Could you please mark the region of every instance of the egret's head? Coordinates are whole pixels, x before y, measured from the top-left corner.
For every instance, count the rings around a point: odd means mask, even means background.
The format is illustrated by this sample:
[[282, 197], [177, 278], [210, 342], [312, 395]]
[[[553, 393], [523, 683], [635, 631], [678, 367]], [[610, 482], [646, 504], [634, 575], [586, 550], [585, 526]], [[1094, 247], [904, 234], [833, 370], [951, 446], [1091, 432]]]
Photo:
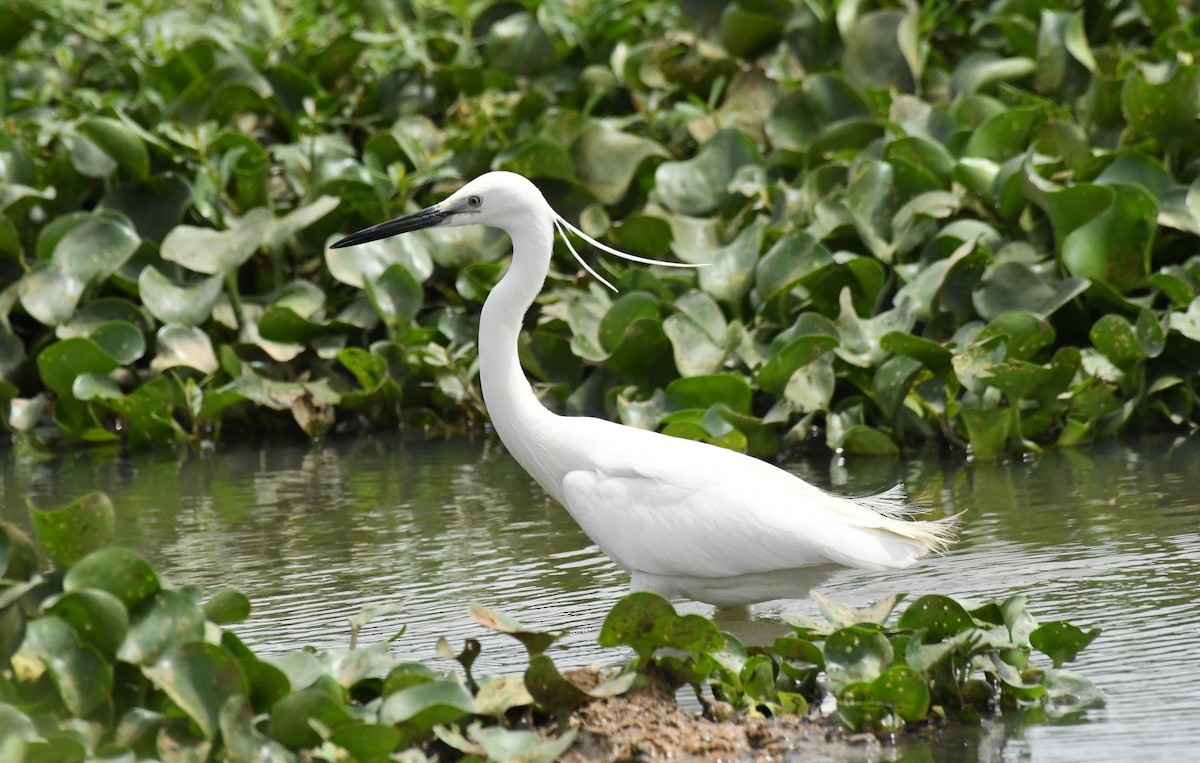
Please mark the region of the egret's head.
[[435, 226], [455, 226], [477, 224], [502, 228], [528, 214], [544, 214], [548, 222], [555, 215], [536, 186], [524, 177], [513, 173], [499, 171], [487, 173], [471, 181], [441, 202], [422, 210], [358, 231], [332, 244], [330, 248], [341, 248], [369, 242], [407, 232]]

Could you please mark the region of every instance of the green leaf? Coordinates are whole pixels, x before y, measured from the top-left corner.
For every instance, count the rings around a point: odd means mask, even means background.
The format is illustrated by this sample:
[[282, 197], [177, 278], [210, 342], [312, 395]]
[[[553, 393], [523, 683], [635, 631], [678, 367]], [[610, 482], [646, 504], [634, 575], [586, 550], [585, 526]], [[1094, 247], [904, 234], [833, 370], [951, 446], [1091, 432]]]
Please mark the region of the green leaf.
[[930, 710], [930, 695], [925, 679], [920, 673], [905, 665], [891, 665], [872, 683], [870, 694], [874, 700], [883, 704], [902, 720], [908, 722], [916, 722], [925, 720]]
[[545, 651], [558, 638], [560, 634], [538, 631], [533, 631], [526, 628], [515, 619], [508, 615], [475, 602], [471, 602], [468, 606], [468, 613], [471, 618], [484, 627], [512, 636], [524, 645], [531, 656]]
[[1181, 146], [1191, 145], [1198, 135], [1197, 118], [1200, 114], [1200, 67], [1193, 65], [1178, 65], [1169, 67], [1161, 65], [1136, 65], [1126, 74], [1121, 92], [1121, 106], [1133, 134], [1155, 138], [1167, 151], [1177, 151]]
[[878, 630], [861, 626], [849, 626], [835, 631], [826, 638], [823, 651], [827, 679], [837, 690], [851, 683], [862, 681], [874, 681], [892, 661], [892, 649], [886, 636]]
[[167, 651], [152, 665], [143, 667], [142, 672], [157, 688], [165, 693], [199, 728], [206, 739], [214, 739], [219, 732], [219, 712], [226, 702], [233, 696], [247, 697], [249, 692], [247, 680], [237, 661], [222, 647], [200, 641], [192, 641], [185, 643], [178, 643]]
[[138, 179], [145, 180], [149, 174], [149, 156], [145, 145], [141, 138], [120, 121], [105, 117], [89, 117], [76, 128], [93, 143]]
[[715, 374], [704, 376], [698, 376], [674, 380], [667, 388], [665, 402], [668, 411], [692, 409], [707, 409], [711, 406], [721, 404], [736, 412], [750, 413], [753, 392], [749, 384], [740, 376], [729, 374]]
[[757, 150], [749, 137], [735, 129], [726, 129], [717, 133], [704, 145], [693, 159], [677, 162], [665, 162], [658, 167], [655, 174], [655, 188], [658, 195], [669, 209], [683, 215], [700, 216], [712, 213], [730, 197], [727, 190], [738, 169], [757, 160]]
[[327, 693], [322, 689], [313, 687], [294, 692], [276, 701], [270, 709], [269, 733], [272, 737], [288, 747], [297, 748], [309, 748], [320, 744], [323, 735], [314, 728], [313, 722], [324, 728], [332, 731], [350, 725], [353, 719], [342, 700]]
[[163, 324], [178, 324], [196, 327], [208, 320], [211, 315], [213, 307], [222, 291], [224, 279], [218, 274], [189, 285], [178, 285], [166, 277], [153, 265], [147, 265], [141, 272], [138, 279], [138, 291], [144, 305]]
[[89, 494], [65, 506], [49, 509], [41, 509], [30, 504], [29, 513], [35, 536], [46, 549], [52, 561], [60, 568], [69, 567], [90, 553], [111, 543], [114, 536], [115, 516], [113, 506], [105, 494], [96, 492]]
[[118, 367], [117, 361], [94, 341], [79, 337], [54, 342], [42, 351], [37, 358], [37, 366], [40, 377], [47, 388], [60, 396], [71, 398], [74, 379], [81, 374], [106, 374]]
[[18, 282], [17, 294], [22, 306], [31, 316], [44, 325], [53, 326], [67, 322], [74, 313], [86, 282], [61, 261], [39, 263]]
[[173, 646], [203, 639], [204, 635], [204, 616], [196, 605], [187, 597], [177, 591], [165, 589], [159, 591], [130, 611], [130, 626], [127, 634], [117, 653], [119, 659], [133, 664], [148, 665], [155, 663], [161, 655]]
[[961, 411], [960, 415], [966, 427], [972, 455], [981, 460], [993, 459], [1003, 452], [1014, 429], [1012, 410], [1008, 408], [994, 408], [986, 409], [966, 408]]
[[806, 334], [794, 338], [783, 348], [772, 354], [771, 359], [756, 373], [756, 380], [761, 388], [777, 395], [781, 394], [796, 370], [812, 362], [838, 346], [840, 341], [835, 337], [823, 334]]
[[402, 746], [428, 737], [435, 726], [451, 723], [478, 710], [470, 693], [458, 682], [450, 680], [436, 680], [406, 688], [385, 697], [379, 711], [379, 722], [398, 726], [402, 733]]
[[924, 641], [928, 643], [947, 639], [974, 625], [972, 618], [960, 604], [949, 597], [938, 595], [926, 595], [911, 602], [899, 619], [898, 626], [903, 629], [914, 630], [925, 629]]
[[43, 608], [45, 612], [60, 618], [72, 626], [83, 639], [94, 646], [107, 658], [114, 658], [128, 631], [129, 619], [127, 611], [122, 601], [105, 590], [86, 589], [65, 593]]
[[97, 648], [90, 643], [83, 642], [73, 628], [62, 619], [52, 616], [44, 616], [28, 622], [21, 652], [43, 663], [48, 671], [67, 710], [77, 717], [85, 716], [109, 699], [113, 686], [113, 669]]
[[668, 157], [666, 150], [654, 141], [622, 131], [613, 122], [599, 121], [591, 123], [581, 131], [571, 149], [571, 154], [579, 180], [604, 204], [615, 204], [624, 198], [641, 164], [652, 157]]
[[658, 648], [669, 647], [685, 650], [695, 655], [720, 649], [725, 642], [711, 621], [697, 615], [679, 616], [672, 605], [660, 596], [649, 592], [635, 592], [627, 595], [617, 602], [607, 615], [598, 638], [598, 643], [605, 647], [624, 645], [632, 647], [642, 660], [648, 659]]
[[156, 354], [151, 363], [151, 369], [161, 373], [171, 368], [182, 367], [192, 368], [204, 374], [213, 374], [220, 368], [209, 336], [197, 327], [177, 324], [169, 324], [161, 327], [156, 333]]
[[219, 625], [226, 625], [243, 621], [248, 618], [251, 610], [250, 600], [243, 593], [231, 588], [222, 588], [214, 593], [204, 605], [203, 612], [205, 619]]
[[516, 75], [531, 75], [547, 70], [554, 62], [554, 47], [549, 37], [533, 15], [524, 11], [518, 11], [494, 23], [488, 30], [485, 45], [485, 59], [491, 67]]
[[1055, 668], [1060, 668], [1063, 663], [1071, 661], [1100, 634], [1100, 629], [1094, 628], [1086, 632], [1068, 622], [1059, 620], [1044, 623], [1029, 633], [1029, 641], [1031, 646], [1051, 658]]
[[63, 579], [63, 590], [67, 592], [91, 589], [104, 590], [116, 596], [131, 611], [160, 590], [160, 583], [152, 567], [140, 556], [132, 551], [117, 547], [109, 547], [93, 552], [72, 566]]

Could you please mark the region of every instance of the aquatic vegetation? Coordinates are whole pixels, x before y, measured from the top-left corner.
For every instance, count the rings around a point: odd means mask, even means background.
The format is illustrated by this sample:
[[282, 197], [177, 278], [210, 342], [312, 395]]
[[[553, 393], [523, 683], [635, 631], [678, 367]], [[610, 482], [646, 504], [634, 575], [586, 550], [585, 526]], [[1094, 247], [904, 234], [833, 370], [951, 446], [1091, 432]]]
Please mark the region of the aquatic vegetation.
[[1194, 17], [1178, 4], [1121, 1], [1104, 4], [923, 3], [567, 2], [357, 3], [151, 3], [116, 7], [80, 0], [56, 8], [18, 0], [0, 10], [0, 346], [0, 419], [28, 457], [106, 443], [135, 447], [218, 439], [223, 431], [300, 430], [307, 434], [399, 423], [434, 433], [458, 431], [484, 420], [474, 367], [477, 308], [497, 278], [507, 242], [486, 232], [433, 231], [348, 252], [324, 248], [336, 235], [425, 204], [486, 169], [510, 169], [534, 179], [556, 207], [590, 234], [636, 254], [710, 263], [696, 275], [598, 264], [623, 293], [614, 299], [561, 258], [524, 337], [524, 365], [550, 403], [768, 456], [785, 443], [813, 443], [850, 453], [894, 454], [908, 443], [936, 437], [982, 457], [1109, 436], [1131, 425], [1195, 426], [1200, 346], [1200, 217], [1194, 197], [1199, 106]]
[[[1020, 595], [969, 610], [946, 596], [924, 596], [887, 624], [901, 595], [859, 610], [818, 599], [824, 621], [792, 616], [790, 634], [764, 647], [745, 647], [701, 615], [678, 615], [670, 603], [650, 593], [630, 594], [615, 605], [604, 622], [598, 641], [613, 650], [609, 674], [588, 684], [559, 671], [548, 651], [561, 634], [527, 629], [512, 617], [475, 603], [468, 611], [482, 628], [518, 640], [529, 656], [523, 676], [480, 676], [474, 667], [481, 645], [472, 637], [459, 652], [443, 639], [438, 651], [459, 663], [462, 673], [445, 673], [403, 658], [403, 634], [345, 650], [306, 650], [260, 657], [226, 627], [248, 618], [251, 603], [231, 588], [208, 593], [171, 585], [134, 551], [110, 545], [114, 510], [107, 498], [96, 493], [59, 508], [31, 510], [36, 537], [58, 567], [44, 573], [32, 540], [12, 524], [0, 524], [0, 752], [5, 760], [50, 761], [144, 758], [279, 761], [302, 759], [380, 761], [401, 750], [408, 760], [469, 756], [497, 760], [553, 760], [574, 742], [572, 714], [581, 705], [652, 687], [671, 690], [690, 685], [709, 714], [737, 718], [808, 714], [832, 694], [838, 705], [832, 719], [844, 727], [894, 733], [913, 723], [970, 722], [997, 709], [1064, 710], [1098, 700], [1089, 681], [1062, 668], [1098, 634], [1060, 621], [1037, 625]], [[375, 607], [353, 621], [354, 632], [380, 611]]]

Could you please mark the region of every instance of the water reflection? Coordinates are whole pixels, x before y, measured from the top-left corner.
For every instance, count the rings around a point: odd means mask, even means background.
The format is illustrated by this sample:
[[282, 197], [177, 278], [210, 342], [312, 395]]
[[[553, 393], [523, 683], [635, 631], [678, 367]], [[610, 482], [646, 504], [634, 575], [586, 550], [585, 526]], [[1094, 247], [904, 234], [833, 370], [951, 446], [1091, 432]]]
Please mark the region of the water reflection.
[[[262, 651], [287, 651], [303, 644], [337, 648], [349, 642], [348, 618], [368, 603], [397, 603], [398, 613], [371, 623], [360, 638], [369, 643], [409, 628], [397, 643], [417, 659], [433, 659], [436, 639], [445, 634], [454, 646], [482, 632], [465, 614], [466, 601], [478, 599], [542, 628], [572, 628], [555, 658], [564, 666], [587, 664], [601, 657], [593, 643], [603, 614], [626, 589], [626, 579], [522, 472], [493, 440], [418, 443], [373, 436], [325, 445], [274, 446], [260, 450], [225, 449], [208, 458], [166, 453], [125, 460], [90, 455], [49, 465], [0, 464], [0, 516], [24, 523], [25, 495], [44, 505], [64, 502], [94, 488], [110, 493], [118, 509], [121, 541], [145, 553], [177, 583], [235, 586], [251, 597], [256, 613], [237, 632]], [[1200, 662], [1197, 572], [1200, 568], [1200, 443], [1156, 436], [1092, 449], [1051, 453], [1026, 464], [965, 464], [931, 455], [902, 464], [874, 461], [793, 464], [792, 469], [816, 484], [845, 493], [870, 493], [901, 478], [940, 514], [966, 510], [961, 542], [950, 553], [909, 570], [887, 573], [837, 570], [820, 590], [846, 604], [862, 604], [897, 591], [946, 593], [970, 601], [1027, 592], [1044, 620], [1063, 618], [1105, 631], [1074, 667], [1099, 682], [1108, 705], [1034, 726], [1014, 718], [909, 744], [895, 752], [903, 760], [1177, 760], [1200, 743], [1200, 731], [1185, 721], [1200, 714]], [[514, 670], [521, 662], [522, 649], [498, 637], [484, 637], [483, 672]], [[788, 607], [816, 612], [809, 600], [759, 608], [756, 624], [728, 622], [729, 629], [758, 628]], [[703, 605], [687, 604], [685, 611], [711, 611]]]

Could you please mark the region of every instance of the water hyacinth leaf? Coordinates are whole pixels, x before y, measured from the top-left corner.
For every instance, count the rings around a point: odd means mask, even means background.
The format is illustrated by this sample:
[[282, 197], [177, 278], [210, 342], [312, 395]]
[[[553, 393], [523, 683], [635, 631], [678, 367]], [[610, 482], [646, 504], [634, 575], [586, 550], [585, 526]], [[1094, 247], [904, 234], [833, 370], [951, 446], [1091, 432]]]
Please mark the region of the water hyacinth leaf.
[[127, 610], [131, 611], [160, 590], [160, 583], [154, 570], [141, 556], [127, 549], [116, 547], [108, 547], [96, 551], [71, 566], [63, 580], [63, 591], [68, 592], [90, 589], [97, 589], [109, 592], [121, 600]]
[[51, 326], [62, 324], [71, 318], [83, 293], [85, 281], [70, 270], [69, 266], [59, 261], [41, 262], [33, 268], [17, 283], [17, 294], [22, 306], [31, 316], [44, 325]]
[[875, 602], [865, 607], [850, 607], [838, 604], [817, 592], [810, 594], [826, 619], [837, 628], [861, 624], [873, 624], [882, 625], [887, 619], [895, 608], [906, 596], [902, 593], [893, 595]]
[[89, 336], [92, 341], [111, 356], [117, 363], [123, 366], [132, 365], [144, 355], [146, 348], [145, 338], [140, 327], [125, 321], [109, 321], [93, 328]]
[[468, 606], [468, 615], [483, 627], [513, 636], [525, 646], [530, 655], [545, 652], [560, 634], [549, 632], [536, 631], [528, 629], [514, 618], [506, 614], [485, 606], [476, 602], [470, 602]]
[[720, 369], [726, 357], [726, 351], [694, 318], [684, 313], [676, 313], [668, 316], [663, 322], [662, 328], [671, 344], [676, 366], [683, 377], [712, 374]]
[[351, 723], [353, 719], [342, 700], [319, 688], [313, 687], [294, 692], [276, 701], [270, 709], [269, 732], [272, 738], [289, 747], [298, 748], [313, 747], [321, 742], [322, 736], [314, 727], [314, 722], [325, 729], [336, 730]]
[[120, 121], [106, 117], [91, 117], [79, 124], [77, 130], [117, 163], [140, 180], [145, 180], [149, 174], [149, 156], [145, 144], [137, 134]]
[[275, 219], [269, 209], [261, 207], [252, 210], [241, 218], [230, 221], [230, 228], [221, 231], [187, 225], [173, 227], [161, 243], [160, 253], [164, 260], [176, 263], [192, 271], [209, 275], [216, 275], [235, 270], [250, 258], [267, 242], [275, 226]]
[[726, 129], [718, 132], [704, 145], [693, 159], [659, 164], [655, 174], [655, 191], [666, 206], [674, 212], [691, 216], [702, 216], [712, 213], [728, 198], [727, 190], [739, 167], [757, 161], [757, 151], [752, 140], [746, 135], [734, 129]]
[[531, 179], [544, 179], [572, 181], [575, 177], [575, 169], [572, 159], [560, 144], [541, 138], [533, 138], [506, 148], [495, 157], [492, 165], [494, 169], [513, 172]]
[[804, 78], [800, 88], [783, 96], [775, 105], [765, 124], [766, 133], [776, 147], [796, 151], [806, 150], [814, 137], [825, 127], [837, 123], [869, 119], [871, 111], [862, 95], [839, 74], [832, 72], [816, 72]]
[[961, 411], [960, 415], [966, 428], [972, 454], [981, 460], [990, 460], [1002, 453], [1013, 430], [1014, 424], [1012, 412], [1010, 408], [992, 408], [986, 409], [966, 408]]
[[876, 428], [862, 424], [846, 427], [836, 439], [831, 440], [831, 444], [837, 452], [856, 455], [894, 457], [899, 455], [900, 451], [894, 440], [890, 436]]
[[605, 647], [624, 645], [631, 647], [642, 660], [648, 659], [659, 647], [671, 647], [688, 651], [694, 654], [719, 650], [725, 641], [710, 620], [694, 615], [679, 616], [672, 605], [660, 596], [649, 592], [635, 592], [624, 597], [609, 611], [598, 637], [598, 643]]
[[1149, 192], [1139, 186], [1115, 185], [1113, 202], [1102, 214], [1072, 231], [1061, 243], [1061, 257], [1066, 268], [1073, 276], [1106, 281], [1122, 293], [1145, 284], [1150, 272], [1150, 247], [1158, 216], [1158, 204]]
[[781, 394], [796, 370], [816, 360], [839, 345], [838, 338], [822, 334], [806, 334], [795, 338], [779, 351], [774, 353], [768, 362], [757, 372], [756, 379], [761, 388], [777, 395]]
[[121, 600], [106, 591], [97, 589], [86, 589], [65, 593], [44, 608], [46, 612], [60, 618], [73, 627], [80, 637], [97, 648], [105, 657], [111, 658], [115, 656], [128, 631], [129, 619], [127, 611]]
[[923, 368], [921, 362], [907, 357], [899, 356], [891, 358], [878, 367], [873, 380], [877, 399], [882, 412], [890, 419], [896, 416], [908, 393]]
[[901, 44], [901, 32], [908, 14], [898, 10], [885, 9], [868, 12], [857, 19], [844, 37], [845, 48], [842, 57], [842, 65], [847, 77], [860, 86], [911, 92], [914, 88], [914, 71], [910, 60]]
[[840, 688], [854, 682], [875, 680], [892, 661], [893, 652], [886, 636], [878, 630], [859, 626], [851, 626], [836, 630], [826, 638], [823, 651], [827, 678], [833, 686]]
[[702, 289], [717, 299], [727, 303], [736, 303], [750, 290], [752, 274], [761, 249], [765, 225], [757, 220], [741, 232], [733, 242], [710, 253], [700, 261], [708, 264], [699, 271], [698, 281]]
[[25, 639], [19, 653], [25, 653], [44, 664], [50, 675], [67, 710], [78, 718], [87, 715], [109, 698], [113, 685], [112, 667], [96, 647], [81, 640], [73, 628], [62, 619], [50, 615], [30, 621], [26, 627]]
[[1057, 281], [1038, 275], [1031, 267], [1019, 262], [1010, 261], [999, 263], [988, 269], [972, 297], [977, 313], [986, 320], [992, 320], [1009, 311], [1024, 311], [1048, 317], [1086, 290], [1090, 282], [1085, 278], [1069, 278]]
[[[1053, 376], [1054, 371], [1044, 366], [1018, 360], [1007, 360], [992, 367], [988, 372], [987, 381], [1002, 392], [1010, 404], [1015, 404], [1022, 399], [1048, 382]], [[971, 418], [965, 417], [969, 432], [973, 431]]]
[[1089, 334], [1093, 346], [1118, 366], [1126, 366], [1147, 357], [1146, 350], [1142, 345], [1132, 324], [1124, 317], [1114, 313], [1110, 313], [1100, 318], [1090, 329]]
[[[256, 761], [260, 763], [295, 763], [299, 758], [279, 743], [259, 732], [254, 723], [254, 715], [251, 704], [245, 696], [233, 695], [219, 708], [218, 721], [222, 741], [230, 761]], [[370, 755], [364, 754], [359, 757], [360, 760], [371, 760]], [[377, 754], [374, 759], [381, 758]]]
[[134, 664], [148, 665], [156, 662], [163, 653], [174, 645], [203, 639], [205, 616], [190, 599], [178, 591], [165, 589], [157, 592], [149, 599], [130, 611], [130, 626], [126, 637], [116, 654], [120, 660]]
[[214, 374], [220, 367], [209, 336], [197, 327], [177, 324], [169, 324], [161, 327], [156, 333], [156, 354], [151, 363], [151, 368], [159, 372], [178, 367], [192, 368], [205, 374]]
[[414, 234], [390, 237], [352, 247], [325, 250], [325, 259], [331, 275], [338, 281], [357, 288], [366, 288], [366, 284], [375, 282], [386, 270], [397, 264], [403, 265], [413, 279], [419, 283], [424, 282], [433, 271], [433, 261], [423, 241]]
[[80, 337], [57, 341], [46, 348], [37, 356], [37, 369], [44, 385], [59, 396], [70, 397], [75, 378], [82, 374], [106, 374], [118, 367], [117, 361], [108, 353], [92, 340]]
[[112, 503], [104, 493], [93, 492], [63, 506], [49, 509], [42, 509], [29, 504], [29, 514], [34, 533], [54, 563], [60, 568], [68, 568], [88, 554], [111, 543], [114, 535], [115, 516]]
[[248, 696], [249, 690], [247, 680], [236, 659], [222, 647], [201, 641], [176, 644], [164, 653], [155, 664], [142, 667], [142, 672], [157, 688], [165, 693], [198, 727], [206, 739], [214, 739], [219, 732], [219, 711], [231, 696]]
[[916, 630], [925, 629], [924, 643], [929, 643], [950, 638], [966, 628], [970, 628], [974, 623], [970, 615], [959, 603], [948, 597], [939, 595], [927, 595], [912, 601], [899, 618], [898, 626], [903, 629]]
[[435, 680], [406, 688], [385, 697], [379, 711], [379, 720], [383, 723], [398, 726], [402, 734], [402, 744], [410, 744], [430, 734], [434, 726], [448, 724], [478, 711], [471, 694], [458, 682], [451, 680]]
[[221, 625], [226, 625], [243, 621], [249, 616], [251, 609], [250, 600], [242, 593], [234, 589], [226, 587], [216, 591], [203, 606], [203, 614], [206, 620]]
[[70, 229], [58, 241], [53, 250], [52, 261], [60, 263], [74, 278], [86, 283], [102, 280], [118, 270], [135, 252], [140, 242], [139, 236], [128, 225], [105, 216], [95, 216]]
[[147, 265], [138, 277], [138, 291], [144, 305], [161, 323], [197, 326], [208, 320], [215, 304], [222, 291], [224, 279], [218, 274], [189, 285], [178, 285], [166, 277], [153, 265]]
[[1017, 310], [1002, 313], [996, 317], [976, 335], [975, 342], [980, 345], [986, 345], [988, 340], [994, 337], [1002, 337], [1005, 344], [1005, 360], [1030, 360], [1041, 350], [1054, 342], [1056, 336], [1053, 326], [1043, 315]]
[[546, 32], [531, 13], [520, 11], [499, 20], [488, 28], [485, 45], [485, 58], [490, 66], [513, 75], [532, 75], [546, 70], [554, 61], [554, 47]]
[[550, 657], [543, 653], [532, 656], [524, 675], [524, 685], [534, 700], [556, 718], [565, 719], [577, 707], [590, 699], [590, 695], [571, 681], [562, 676]]
[[892, 665], [873, 681], [870, 692], [872, 698], [888, 707], [892, 713], [907, 722], [916, 722], [926, 720], [930, 706], [930, 694], [924, 677], [914, 669], [906, 665]]
[[356, 760], [363, 761], [388, 760], [390, 753], [398, 747], [402, 738], [401, 732], [394, 727], [371, 723], [355, 723], [335, 729], [328, 739], [333, 745], [346, 751]]
[[950, 372], [952, 355], [944, 346], [928, 339], [904, 332], [895, 331], [885, 334], [881, 339], [881, 347], [888, 352], [917, 360], [939, 377], [943, 378]]
[[1020, 56], [1001, 58], [989, 53], [974, 53], [964, 58], [955, 69], [952, 78], [953, 89], [956, 94], [967, 95], [990, 89], [998, 83], [1022, 79], [1036, 72], [1037, 64], [1032, 59]]
[[654, 141], [622, 131], [610, 122], [597, 121], [589, 124], [577, 137], [571, 149], [571, 154], [579, 180], [604, 204], [615, 204], [624, 198], [641, 164], [651, 157], [668, 157], [666, 150]]
[[12, 580], [24, 580], [31, 576], [39, 566], [36, 549], [31, 538], [16, 526], [6, 521], [0, 521], [0, 577]]
[[1072, 660], [1100, 634], [1100, 629], [1096, 628], [1085, 631], [1068, 622], [1059, 620], [1044, 623], [1029, 633], [1029, 641], [1031, 646], [1051, 658], [1055, 668], [1060, 668], [1064, 663]]
[[1197, 135], [1196, 120], [1200, 112], [1200, 67], [1193, 65], [1178, 65], [1166, 70], [1156, 66], [1134, 66], [1125, 78], [1121, 92], [1121, 107], [1131, 130], [1136, 134], [1154, 138], [1170, 152], [1193, 141]]
[[714, 405], [722, 404], [733, 411], [748, 414], [751, 410], [753, 391], [743, 377], [732, 374], [714, 374], [710, 375], [677, 379], [667, 386], [665, 397], [665, 406], [668, 411], [675, 411], [693, 409], [707, 409]]
[[1045, 118], [1041, 108], [1028, 107], [1022, 108], [1008, 109], [988, 119], [973, 132], [964, 149], [964, 155], [971, 157], [978, 157], [994, 161], [1002, 161], [1016, 156], [1022, 153], [1028, 145], [1030, 134], [1034, 126]]
[[[525, 678], [521, 676], [499, 676], [480, 679], [479, 689], [474, 696], [478, 714], [502, 719], [512, 708], [528, 706], [534, 703], [534, 699], [526, 687]], [[384, 695], [391, 693], [385, 689]]]
[[1039, 625], [1027, 608], [1027, 598], [1023, 595], [1014, 595], [1004, 600], [1000, 606], [1005, 625], [1009, 632], [1012, 642], [1019, 646], [1026, 647], [1030, 646], [1030, 637]]

